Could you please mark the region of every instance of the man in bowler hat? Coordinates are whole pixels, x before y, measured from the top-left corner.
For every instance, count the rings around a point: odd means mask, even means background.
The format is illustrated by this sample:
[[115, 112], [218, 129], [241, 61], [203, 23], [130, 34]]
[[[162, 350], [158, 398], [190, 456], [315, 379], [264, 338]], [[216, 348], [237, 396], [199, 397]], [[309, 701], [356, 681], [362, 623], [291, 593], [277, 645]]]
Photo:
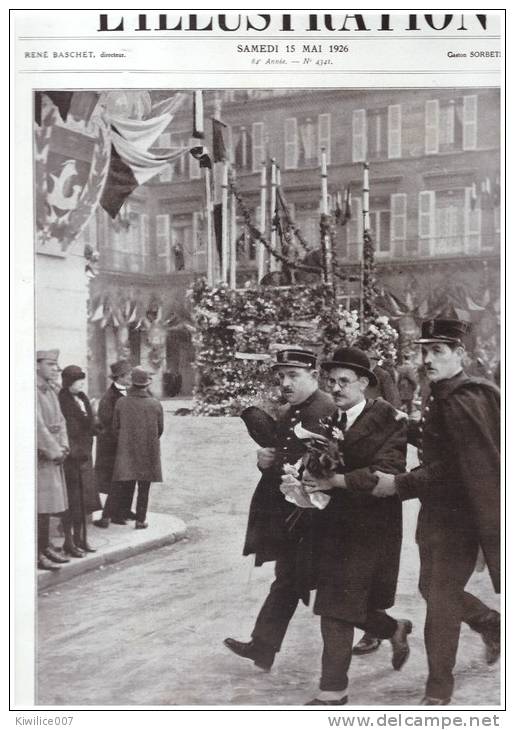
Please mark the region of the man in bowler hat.
[[129, 487], [121, 488], [112, 478], [116, 455], [117, 439], [112, 426], [114, 410], [117, 401], [127, 395], [127, 388], [130, 384], [131, 365], [128, 360], [122, 359], [110, 365], [112, 383], [100, 401], [98, 411], [98, 417], [101, 429], [97, 438], [95, 469], [96, 477], [99, 491], [107, 495], [101, 518], [93, 523], [98, 527], [107, 528], [112, 520], [116, 524], [126, 524], [126, 519], [135, 517], [131, 511], [134, 492]]
[[419, 589], [426, 602], [425, 644], [429, 668], [423, 705], [447, 705], [451, 701], [454, 683], [453, 674], [462, 621], [480, 634], [486, 646], [486, 660], [490, 665], [498, 658], [500, 651], [500, 615], [464, 589], [474, 570], [481, 547], [496, 592], [500, 591], [500, 395], [496, 386], [488, 381], [467, 376], [463, 371], [464, 339], [468, 331], [468, 324], [459, 320], [434, 319], [423, 322], [420, 343], [426, 376], [430, 382], [430, 393], [423, 412], [419, 437], [413, 441], [419, 448], [420, 466], [408, 474], [393, 475], [390, 469], [378, 469], [379, 481], [375, 491], [376, 496], [390, 498], [397, 493], [403, 499], [418, 498], [421, 503], [416, 534], [420, 556]]
[[141, 367], [134, 367], [131, 372], [131, 384], [126, 397], [118, 400], [115, 406], [113, 420], [113, 429], [116, 435], [117, 443], [116, 455], [113, 472], [113, 481], [119, 484], [121, 489], [134, 490], [136, 482], [138, 483], [135, 529], [144, 529], [148, 527], [146, 520], [150, 486], [151, 482], [162, 482], [160, 448], [160, 438], [163, 432], [163, 409], [160, 402], [151, 395], [148, 390], [151, 380], [149, 373]]
[[267, 671], [271, 668], [276, 654], [280, 649], [290, 621], [300, 600], [309, 604], [309, 590], [313, 587], [310, 566], [312, 559], [312, 513], [318, 510], [307, 510], [295, 528], [289, 531], [295, 506], [286, 501], [280, 490], [282, 468], [285, 463], [295, 464], [305, 451], [306, 445], [295, 436], [294, 428], [298, 424], [313, 432], [322, 433], [321, 420], [333, 414], [335, 407], [331, 396], [319, 390], [315, 356], [311, 351], [300, 349], [285, 349], [277, 353], [273, 368], [277, 375], [286, 405], [281, 406], [277, 422], [277, 447], [259, 448], [257, 464], [262, 476], [252, 498], [243, 555], [254, 554], [257, 567], [268, 561], [275, 561], [275, 579], [255, 623], [250, 643], [228, 638], [224, 641], [225, 646], [239, 656], [253, 660], [256, 666]]
[[325, 387], [334, 399], [337, 409], [333, 422], [341, 461], [336, 473], [328, 478], [315, 478], [305, 471], [302, 480], [308, 492], [325, 491], [332, 498], [319, 517], [319, 562], [314, 613], [320, 615], [323, 644], [322, 667], [319, 693], [308, 705], [343, 705], [347, 703], [348, 673], [351, 661], [354, 626], [358, 627], [381, 639], [389, 639], [392, 647], [392, 665], [395, 670], [401, 669], [409, 655], [408, 637], [412, 629], [411, 621], [393, 618], [384, 611], [394, 604], [397, 583], [402, 537], [402, 505], [397, 495], [378, 501], [372, 494], [377, 482], [374, 472], [380, 469], [398, 474], [405, 471], [407, 439], [406, 419], [389, 403], [382, 398], [367, 399], [368, 388], [377, 386], [377, 379], [365, 352], [354, 347], [336, 349], [332, 359], [322, 363], [322, 370], [326, 372]]

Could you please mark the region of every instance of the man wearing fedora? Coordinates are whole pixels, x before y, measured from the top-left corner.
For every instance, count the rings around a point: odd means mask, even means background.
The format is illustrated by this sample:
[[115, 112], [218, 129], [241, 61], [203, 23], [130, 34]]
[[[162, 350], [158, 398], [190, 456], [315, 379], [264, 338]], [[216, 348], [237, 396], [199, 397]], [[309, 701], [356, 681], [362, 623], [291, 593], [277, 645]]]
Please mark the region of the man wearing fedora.
[[135, 529], [144, 529], [148, 527], [146, 520], [150, 486], [151, 482], [162, 482], [162, 476], [159, 440], [163, 432], [163, 409], [160, 402], [149, 394], [148, 387], [151, 383], [151, 378], [148, 372], [139, 366], [131, 370], [131, 384], [126, 397], [118, 399], [114, 409], [113, 426], [117, 441], [117, 447], [112, 479], [123, 489], [133, 490], [138, 482]]
[[500, 591], [500, 395], [496, 386], [488, 381], [467, 376], [463, 371], [464, 340], [469, 328], [467, 323], [449, 318], [423, 321], [420, 343], [426, 376], [430, 382], [430, 394], [424, 409], [418, 443], [420, 466], [408, 474], [393, 476], [390, 469], [378, 469], [379, 481], [374, 494], [388, 498], [397, 493], [402, 499], [418, 498], [421, 503], [417, 531], [420, 560], [419, 589], [426, 602], [425, 643], [429, 669], [423, 705], [447, 705], [451, 700], [454, 683], [453, 674], [462, 621], [480, 634], [486, 646], [486, 662], [492, 665], [500, 654], [500, 615], [464, 589], [475, 568], [479, 547], [484, 555], [495, 592]]
[[376, 470], [399, 474], [405, 471], [407, 442], [406, 421], [391, 404], [381, 398], [366, 399], [366, 390], [378, 384], [366, 353], [358, 348], [337, 348], [332, 359], [322, 363], [326, 388], [333, 398], [338, 410], [333, 419], [342, 465], [331, 478], [316, 478], [305, 472], [302, 480], [308, 492], [324, 491], [331, 495], [331, 500], [321, 514], [319, 528], [319, 562], [314, 613], [320, 615], [323, 644], [322, 669], [319, 694], [307, 705], [343, 705], [347, 703], [348, 671], [351, 663], [354, 627], [358, 627], [381, 639], [389, 639], [392, 647], [392, 667], [399, 671], [409, 656], [407, 637], [412, 629], [411, 621], [393, 618], [384, 612], [394, 604], [397, 583], [402, 537], [402, 506], [397, 494], [381, 501], [371, 495], [377, 483]]
[[93, 522], [97, 527], [108, 528], [111, 520], [117, 524], [126, 524], [126, 519], [132, 516], [131, 509], [134, 493], [134, 489], [127, 488], [123, 489], [112, 480], [117, 445], [116, 436], [112, 428], [114, 409], [117, 401], [126, 395], [130, 380], [131, 366], [128, 360], [122, 359], [110, 365], [112, 383], [100, 401], [98, 411], [98, 418], [101, 429], [97, 437], [95, 472], [99, 491], [107, 495], [101, 518]]
[[298, 423], [312, 432], [323, 433], [321, 421], [334, 413], [335, 407], [331, 396], [319, 390], [315, 356], [311, 351], [291, 348], [279, 351], [272, 366], [277, 376], [286, 405], [281, 406], [276, 426], [276, 447], [259, 448], [257, 463], [262, 475], [252, 498], [243, 555], [255, 554], [255, 564], [259, 566], [268, 561], [275, 561], [275, 579], [256, 620], [250, 643], [228, 638], [224, 642], [225, 646], [239, 656], [250, 659], [261, 669], [270, 670], [300, 599], [308, 606], [310, 590], [313, 586], [313, 523], [317, 510], [307, 510], [293, 528], [295, 506], [286, 501], [280, 490], [282, 471], [284, 463], [295, 464], [305, 451], [305, 444], [295, 436], [294, 429]]
[[69, 446], [65, 420], [62, 414], [55, 388], [55, 382], [59, 369], [58, 362], [59, 350], [39, 350], [36, 354], [37, 386], [37, 457], [38, 553], [37, 565], [39, 569], [52, 571], [59, 570], [60, 564], [70, 561], [56, 553], [50, 546], [49, 530], [50, 526], [50, 516], [64, 514], [68, 507], [68, 503], [63, 464], [69, 452]]

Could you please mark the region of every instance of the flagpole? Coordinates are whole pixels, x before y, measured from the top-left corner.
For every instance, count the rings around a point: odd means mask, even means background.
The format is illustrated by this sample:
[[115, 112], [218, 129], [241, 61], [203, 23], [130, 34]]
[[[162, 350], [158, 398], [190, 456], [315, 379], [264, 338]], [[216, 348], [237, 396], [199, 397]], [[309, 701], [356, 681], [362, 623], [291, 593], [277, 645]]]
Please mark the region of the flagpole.
[[363, 208], [362, 212], [363, 216], [363, 238], [361, 255], [360, 268], [360, 323], [362, 331], [364, 331], [364, 289], [365, 283], [364, 279], [365, 275], [364, 266], [365, 233], [369, 231], [370, 225], [369, 196], [369, 166], [366, 161], [363, 166]]
[[207, 280], [210, 287], [214, 286], [214, 266], [212, 226], [212, 219], [213, 211], [211, 191], [211, 172], [209, 168], [204, 168], [205, 193], [206, 203], [206, 219], [207, 223], [206, 227], [207, 241]]
[[237, 253], [237, 241], [236, 218], [236, 201], [234, 195], [231, 193], [230, 200], [230, 275], [230, 288], [235, 290], [236, 286]]
[[[276, 197], [277, 199], [277, 171], [275, 158], [272, 158], [271, 163], [271, 184], [270, 207], [270, 241], [271, 251], [276, 251], [277, 241], [277, 233], [275, 227]], [[274, 272], [278, 270], [278, 261], [275, 256], [271, 255], [270, 258], [270, 272]]]
[[[260, 216], [259, 227], [261, 235], [266, 235], [266, 209], [267, 187], [267, 165], [265, 160], [262, 163], [261, 175], [260, 198]], [[261, 281], [265, 273], [265, 247], [260, 241], [258, 244], [258, 283]]]
[[228, 165], [227, 161], [223, 161], [222, 182], [221, 188], [222, 192], [222, 273], [221, 278], [224, 283], [228, 283], [228, 261], [229, 257], [228, 234]]
[[[321, 184], [322, 206], [322, 214], [324, 218], [324, 222], [328, 229], [329, 224], [328, 195], [327, 151], [325, 147], [321, 147]], [[325, 231], [322, 243], [324, 249], [323, 253], [323, 257], [325, 261], [325, 283], [333, 286], [333, 261], [331, 240], [328, 230]]]

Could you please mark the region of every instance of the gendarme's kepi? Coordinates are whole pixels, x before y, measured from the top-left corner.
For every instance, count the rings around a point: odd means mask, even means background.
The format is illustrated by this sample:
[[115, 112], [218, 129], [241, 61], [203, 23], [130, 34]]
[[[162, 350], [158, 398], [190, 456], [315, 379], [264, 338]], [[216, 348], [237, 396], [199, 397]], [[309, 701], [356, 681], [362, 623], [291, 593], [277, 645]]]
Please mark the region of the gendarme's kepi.
[[427, 344], [439, 342], [451, 344], [456, 343], [462, 343], [464, 336], [468, 334], [470, 330], [470, 324], [464, 321], [453, 319], [429, 319], [422, 322], [421, 337], [414, 342], [417, 344]]
[[286, 348], [276, 353], [276, 361], [272, 364], [272, 368], [285, 367], [295, 367], [311, 369], [316, 369], [316, 356], [312, 351], [298, 348]]

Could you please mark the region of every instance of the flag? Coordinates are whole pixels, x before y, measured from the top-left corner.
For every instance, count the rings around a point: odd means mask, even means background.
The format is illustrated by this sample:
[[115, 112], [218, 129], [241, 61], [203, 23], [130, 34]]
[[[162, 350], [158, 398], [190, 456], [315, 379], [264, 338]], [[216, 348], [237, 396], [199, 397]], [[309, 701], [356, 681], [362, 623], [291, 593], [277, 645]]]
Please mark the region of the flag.
[[220, 261], [222, 261], [222, 239], [223, 235], [222, 224], [222, 181], [224, 168], [227, 158], [227, 153], [224, 138], [223, 131], [226, 125], [218, 119], [212, 119], [212, 128], [213, 160], [214, 163], [213, 174], [214, 189], [213, 212], [213, 226], [215, 235], [216, 245]]
[[477, 183], [473, 182], [470, 191], [470, 208], [472, 211], [475, 209], [477, 202], [477, 193], [476, 184]]
[[63, 91], [44, 91], [35, 93], [35, 120], [39, 127], [41, 125], [42, 103], [43, 105], [42, 95], [45, 94], [57, 108], [63, 122], [66, 122], [69, 115], [78, 120], [88, 123], [100, 97], [99, 92], [89, 91], [81, 91], [77, 92]]
[[164, 172], [168, 164], [176, 160], [187, 152], [187, 148], [173, 148], [165, 155], [156, 155], [148, 150], [169, 125], [172, 119], [172, 114], [168, 112], [159, 116], [144, 120], [136, 119], [127, 119], [111, 115], [111, 160], [107, 178], [100, 204], [114, 220], [127, 197], [140, 185], [143, 184], [155, 176]]

